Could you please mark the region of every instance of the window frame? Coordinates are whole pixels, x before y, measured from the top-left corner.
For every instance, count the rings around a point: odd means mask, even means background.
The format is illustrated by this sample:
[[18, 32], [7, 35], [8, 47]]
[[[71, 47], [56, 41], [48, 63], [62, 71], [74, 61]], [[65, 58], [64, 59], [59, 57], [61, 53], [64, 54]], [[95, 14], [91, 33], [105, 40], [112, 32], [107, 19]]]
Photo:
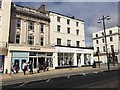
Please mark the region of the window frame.
[[71, 40], [67, 40], [67, 46], [71, 46]]
[[57, 38], [57, 45], [61, 45], [61, 38]]
[[67, 19], [67, 25], [70, 25], [70, 21], [71, 20]]
[[34, 22], [30, 21], [28, 23], [28, 30], [30, 30], [34, 31]]
[[70, 28], [68, 26], [67, 30], [67, 34], [70, 34]]
[[[18, 34], [16, 35], [16, 39], [15, 43], [19, 44], [20, 43], [20, 34]], [[18, 35], [19, 37], [17, 37]]]
[[61, 30], [61, 26], [59, 25], [57, 25], [57, 32], [60, 32]]
[[28, 44], [30, 45], [34, 45], [34, 36], [30, 35], [28, 37]]
[[57, 16], [57, 22], [60, 22], [61, 18], [62, 17]]
[[17, 18], [16, 21], [16, 26], [17, 28], [21, 28], [21, 19]]
[[76, 29], [76, 35], [79, 35], [79, 29]]

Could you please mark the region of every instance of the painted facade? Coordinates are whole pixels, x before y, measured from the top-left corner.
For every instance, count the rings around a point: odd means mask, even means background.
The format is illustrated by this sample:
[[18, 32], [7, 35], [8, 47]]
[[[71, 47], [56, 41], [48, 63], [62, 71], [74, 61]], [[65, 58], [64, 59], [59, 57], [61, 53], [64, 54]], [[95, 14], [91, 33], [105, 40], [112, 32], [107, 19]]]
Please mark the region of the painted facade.
[[[48, 62], [48, 66], [50, 69], [54, 69], [58, 67], [63, 67], [69, 66], [69, 61], [73, 62], [72, 63], [72, 66], [77, 66], [92, 65], [93, 61], [93, 50], [90, 48], [86, 48], [85, 46], [84, 27], [84, 21], [77, 19], [73, 17], [70, 17], [56, 13], [50, 12], [46, 12], [45, 9], [45, 5], [42, 4], [38, 9], [34, 9], [34, 8], [17, 5], [13, 3], [11, 5], [11, 11], [10, 16], [11, 14], [10, 20], [9, 33], [9, 37], [7, 46], [7, 50], [8, 52], [5, 58], [4, 67], [4, 74], [7, 70], [7, 73], [11, 73], [11, 69], [14, 64], [18, 63], [20, 70], [19, 70], [21, 73], [22, 69], [22, 65], [23, 61], [27, 62], [32, 61], [34, 70], [37, 70], [37, 67], [38, 63], [42, 64], [46, 61]], [[60, 22], [57, 21], [59, 21], [58, 19], [60, 18]], [[51, 16], [55, 15], [54, 16], [54, 17]]]
[[[107, 48], [109, 56], [113, 57], [112, 56], [112, 50], [113, 50], [115, 55], [117, 59], [117, 62], [120, 63], [120, 27], [119, 26], [116, 26], [106, 29], [106, 34], [107, 38], [106, 36], [107, 42]], [[98, 32], [93, 33], [92, 37], [93, 35], [93, 41], [94, 51], [94, 55], [98, 49], [99, 51], [99, 57], [100, 61], [104, 62], [102, 63], [107, 63], [106, 51], [104, 50], [106, 49], [105, 46], [104, 34], [103, 30]], [[94, 56], [94, 60], [98, 61], [98, 56]]]
[[5, 57], [7, 54], [7, 47], [9, 35], [9, 30], [10, 16], [11, 1], [12, 0], [0, 0], [0, 72], [3, 72], [4, 68]]

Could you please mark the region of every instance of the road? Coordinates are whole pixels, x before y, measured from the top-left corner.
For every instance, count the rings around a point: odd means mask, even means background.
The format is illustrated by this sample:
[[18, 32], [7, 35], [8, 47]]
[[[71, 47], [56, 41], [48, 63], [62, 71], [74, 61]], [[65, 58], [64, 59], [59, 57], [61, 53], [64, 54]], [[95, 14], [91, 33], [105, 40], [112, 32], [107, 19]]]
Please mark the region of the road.
[[50, 78], [43, 80], [32, 82], [27, 82], [17, 85], [7, 86], [3, 87], [3, 89], [6, 88], [118, 88], [118, 72], [120, 72], [120, 70], [113, 70], [115, 71], [111, 71], [96, 73], [94, 73], [82, 75], [77, 75], [64, 77], [54, 78]]

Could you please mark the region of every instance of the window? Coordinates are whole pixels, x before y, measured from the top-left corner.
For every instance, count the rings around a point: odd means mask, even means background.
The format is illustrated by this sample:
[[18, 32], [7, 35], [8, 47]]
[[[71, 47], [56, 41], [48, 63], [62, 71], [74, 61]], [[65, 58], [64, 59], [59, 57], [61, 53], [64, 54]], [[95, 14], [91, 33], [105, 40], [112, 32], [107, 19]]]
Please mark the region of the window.
[[28, 36], [28, 44], [32, 45], [33, 43], [34, 45], [34, 36]]
[[60, 22], [60, 17], [57, 17], [57, 22]]
[[16, 43], [18, 43], [19, 45], [20, 41], [20, 35], [16, 35]]
[[98, 37], [98, 34], [96, 34], [96, 37]]
[[67, 19], [67, 24], [69, 25], [70, 24], [70, 20]]
[[0, 1], [0, 9], [2, 6], [2, 1]]
[[105, 42], [103, 38], [102, 40], [103, 44]]
[[67, 40], [67, 46], [71, 46], [71, 40]]
[[110, 45], [111, 49], [111, 51], [114, 51], [114, 45]]
[[57, 25], [57, 31], [60, 32], [61, 26], [59, 25]]
[[102, 36], [104, 36], [104, 32], [102, 32]]
[[105, 46], [103, 46], [103, 52], [105, 52]]
[[113, 37], [110, 37], [110, 41], [113, 41]]
[[76, 35], [79, 35], [79, 30], [77, 28], [76, 33]]
[[44, 31], [44, 25], [42, 24], [40, 24], [40, 32], [43, 33]]
[[112, 30], [111, 31], [110, 29], [109, 34], [112, 34]]
[[97, 51], [99, 51], [99, 47], [97, 47]]
[[96, 41], [97, 45], [99, 42], [97, 39]]
[[16, 21], [17, 26], [15, 27], [20, 28], [21, 26], [21, 21], [22, 20], [18, 19]]
[[119, 37], [119, 42], [120, 40], [120, 35]]
[[32, 22], [28, 22], [28, 30], [34, 30], [34, 23]]
[[44, 44], [44, 39], [45, 38], [41, 37], [41, 46], [45, 45]]
[[79, 23], [80, 22], [76, 22], [76, 26], [78, 27]]
[[59, 38], [57, 38], [57, 45], [61, 45], [61, 39]]
[[70, 28], [67, 28], [67, 33], [70, 34]]
[[79, 47], [80, 45], [80, 41], [76, 41], [76, 46]]

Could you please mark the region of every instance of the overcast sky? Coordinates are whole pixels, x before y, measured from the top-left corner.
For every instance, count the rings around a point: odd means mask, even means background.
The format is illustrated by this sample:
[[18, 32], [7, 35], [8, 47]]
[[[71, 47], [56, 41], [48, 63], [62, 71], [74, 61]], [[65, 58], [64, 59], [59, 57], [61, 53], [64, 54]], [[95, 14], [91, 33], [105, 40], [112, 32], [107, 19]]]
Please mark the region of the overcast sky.
[[112, 18], [108, 21], [106, 21], [106, 28], [118, 25], [118, 2], [20, 2], [16, 2], [17, 4], [22, 5], [29, 6], [33, 7], [37, 9], [42, 3], [46, 5], [46, 10], [48, 11], [52, 11], [62, 14], [69, 16], [75, 16], [75, 18], [79, 19], [84, 21], [85, 29], [85, 36], [86, 46], [92, 46], [92, 33], [98, 31], [103, 30], [102, 22], [101, 24], [96, 23], [98, 22], [98, 19], [102, 18], [103, 15], [108, 16], [108, 15]]

